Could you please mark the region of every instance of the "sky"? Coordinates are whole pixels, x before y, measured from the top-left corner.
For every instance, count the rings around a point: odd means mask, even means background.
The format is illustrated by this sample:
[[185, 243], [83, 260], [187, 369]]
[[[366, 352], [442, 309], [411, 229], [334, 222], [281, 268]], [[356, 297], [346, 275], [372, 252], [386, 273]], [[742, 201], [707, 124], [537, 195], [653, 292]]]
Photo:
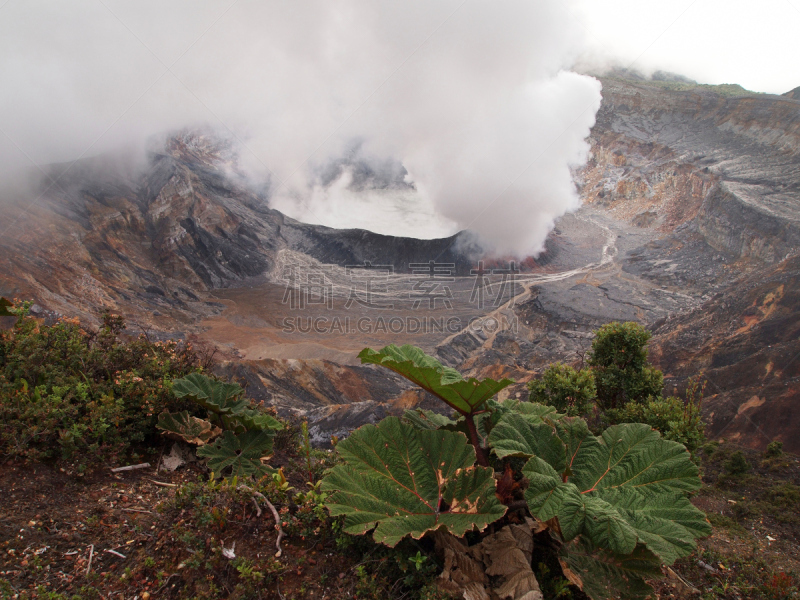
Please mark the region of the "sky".
[[[241, 168], [255, 184], [270, 183], [270, 205], [300, 220], [340, 227], [362, 227], [389, 234], [437, 238], [467, 227], [477, 232], [491, 251], [521, 255], [538, 253], [556, 218], [580, 205], [569, 171], [588, 157], [588, 135], [601, 100], [600, 82], [572, 70], [619, 65], [644, 71], [669, 70], [708, 83], [737, 83], [756, 91], [782, 93], [800, 85], [799, 0], [764, 0], [760, 3], [710, 0], [647, 1], [607, 0], [408, 0], [402, 3], [353, 0], [157, 0], [0, 0], [0, 183], [6, 183], [22, 170], [35, 172], [48, 163], [75, 160], [124, 147], [143, 150], [151, 137], [184, 127], [209, 127], [238, 144]], [[321, 185], [317, 173], [357, 143], [360, 160], [379, 163], [389, 158], [402, 162], [415, 189], [353, 191], [347, 171], [336, 181]], [[38, 201], [33, 191], [23, 204]]]
[[586, 44], [585, 57], [587, 61], [611, 61], [645, 71], [664, 70], [680, 73], [704, 84], [737, 83], [750, 90], [781, 95], [800, 85], [800, 0], [670, 0], [580, 0], [569, 8], [581, 25]]

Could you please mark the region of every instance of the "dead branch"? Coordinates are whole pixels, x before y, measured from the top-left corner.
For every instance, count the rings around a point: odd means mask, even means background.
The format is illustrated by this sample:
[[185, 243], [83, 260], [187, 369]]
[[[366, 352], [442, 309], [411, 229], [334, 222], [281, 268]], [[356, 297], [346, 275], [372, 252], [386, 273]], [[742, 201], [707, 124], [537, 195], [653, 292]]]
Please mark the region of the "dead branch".
[[178, 485], [170, 483], [162, 482], [154, 480], [149, 480], [156, 485], [162, 487], [178, 488]]
[[256, 517], [260, 517], [262, 513], [262, 511], [259, 505], [255, 496], [253, 496], [252, 499], [256, 509], [257, 513]]
[[140, 464], [121, 467], [111, 469], [111, 472], [117, 473], [118, 472], [135, 470], [139, 469], [148, 468], [151, 466], [150, 463], [142, 463]]
[[[262, 494], [243, 484], [240, 484], [237, 489], [245, 490], [253, 494], [253, 499], [258, 507], [257, 501], [254, 499], [257, 497], [261, 498], [272, 512], [275, 523], [275, 528], [278, 532], [276, 543], [277, 551], [275, 555], [276, 558], [280, 558], [282, 554], [281, 541], [286, 536], [281, 526], [280, 515], [274, 506], [267, 497]], [[261, 512], [259, 509], [258, 516], [260, 516]]]
[[156, 595], [166, 588], [170, 581], [173, 577], [179, 577], [179, 573], [174, 573], [170, 575], [169, 575], [162, 586], [157, 590], [156, 591], [154, 595]]
[[86, 572], [87, 577], [89, 573], [90, 572], [92, 563], [94, 546], [92, 544], [90, 547], [90, 552]]

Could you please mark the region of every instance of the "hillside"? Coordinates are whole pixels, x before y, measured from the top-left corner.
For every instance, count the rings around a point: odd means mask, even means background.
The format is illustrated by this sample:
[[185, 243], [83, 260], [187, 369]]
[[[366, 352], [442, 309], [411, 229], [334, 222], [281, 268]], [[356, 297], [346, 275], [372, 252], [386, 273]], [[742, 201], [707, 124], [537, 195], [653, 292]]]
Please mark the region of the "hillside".
[[800, 100], [800, 87], [799, 87], [783, 94], [783, 95], [791, 99], [798, 100]]
[[[16, 320], [13, 331], [0, 331], [0, 457], [0, 598], [70, 600], [132, 595], [139, 598], [270, 600], [317, 598], [376, 600], [384, 598], [519, 600], [641, 598], [654, 590], [659, 598], [779, 600], [798, 594], [800, 461], [773, 442], [764, 453], [694, 435], [682, 446], [670, 434], [698, 432], [699, 420], [666, 422], [616, 424], [596, 438], [584, 420], [558, 413], [551, 405], [489, 399], [508, 382], [455, 381], [429, 375], [431, 357], [410, 367], [405, 374], [439, 397], [469, 399], [483, 430], [497, 418], [485, 446], [474, 427], [467, 439], [459, 422], [415, 411], [362, 428], [328, 450], [313, 450], [306, 422], [276, 419], [260, 402], [244, 399], [242, 387], [201, 374], [212, 366], [209, 355], [189, 344], [153, 342], [145, 335], [125, 342], [120, 319], [106, 315], [98, 333], [65, 318], [50, 327], [28, 317]], [[577, 518], [569, 502], [539, 501], [542, 482], [563, 489], [583, 489]], [[621, 526], [640, 542], [619, 549], [595, 520]], [[596, 337], [609, 347], [622, 343], [617, 358], [630, 353], [618, 336], [626, 330], [647, 334], [640, 326], [601, 330]], [[559, 465], [566, 471], [551, 484], [530, 466]], [[418, 350], [394, 348], [390, 355], [419, 356]]]

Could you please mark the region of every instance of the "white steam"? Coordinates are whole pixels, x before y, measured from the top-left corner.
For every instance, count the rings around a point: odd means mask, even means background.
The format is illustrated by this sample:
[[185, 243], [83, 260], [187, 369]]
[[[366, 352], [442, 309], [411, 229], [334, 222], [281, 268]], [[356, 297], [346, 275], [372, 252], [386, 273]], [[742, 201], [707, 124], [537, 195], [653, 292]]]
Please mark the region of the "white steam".
[[[470, 227], [497, 253], [529, 254], [539, 251], [554, 219], [579, 205], [569, 169], [585, 160], [588, 134], [600, 101], [600, 85], [593, 79], [565, 71], [581, 50], [576, 24], [566, 5], [558, 0], [478, 0], [382, 2], [341, 1], [147, 1], [101, 0], [65, 2], [12, 0], [0, 9], [0, 177], [15, 169], [92, 155], [171, 129], [208, 124], [242, 142], [241, 164], [252, 177], [270, 181], [272, 205], [299, 219], [336, 226], [358, 226], [389, 233], [431, 237]], [[360, 159], [371, 164], [394, 158], [407, 168], [406, 184], [375, 188], [353, 186], [353, 170], [347, 166], [335, 180], [321, 183], [318, 173], [352, 146], [358, 139]]]

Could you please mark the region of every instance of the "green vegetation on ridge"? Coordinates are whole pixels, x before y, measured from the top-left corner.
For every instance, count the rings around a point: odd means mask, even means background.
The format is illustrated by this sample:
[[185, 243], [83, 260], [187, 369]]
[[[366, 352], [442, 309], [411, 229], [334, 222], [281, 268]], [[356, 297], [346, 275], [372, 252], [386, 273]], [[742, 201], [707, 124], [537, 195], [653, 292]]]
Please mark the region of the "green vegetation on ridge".
[[547, 368], [542, 375], [528, 384], [531, 401], [546, 404], [573, 416], [582, 416], [594, 424], [645, 423], [657, 430], [667, 439], [681, 443], [694, 455], [705, 440], [704, 426], [700, 413], [704, 388], [699, 379], [689, 379], [685, 400], [675, 397], [663, 397], [663, 374], [648, 363], [646, 346], [651, 334], [635, 322], [613, 322], [598, 328], [588, 359], [588, 367], [577, 370], [569, 366], [557, 363]]
[[0, 333], [0, 456], [22, 456], [36, 459], [59, 458], [68, 462], [80, 471], [95, 468], [104, 461], [120, 460], [154, 437], [158, 414], [164, 410], [178, 411], [193, 408], [172, 393], [172, 380], [203, 368], [205, 358], [189, 343], [172, 341], [152, 342], [144, 335], [129, 341], [121, 340], [121, 334], [126, 324], [120, 317], [105, 314], [99, 331], [86, 330], [76, 320], [62, 319], [51, 325], [41, 324], [32, 318], [24, 316], [28, 306], [10, 310], [18, 319], [12, 329]]

